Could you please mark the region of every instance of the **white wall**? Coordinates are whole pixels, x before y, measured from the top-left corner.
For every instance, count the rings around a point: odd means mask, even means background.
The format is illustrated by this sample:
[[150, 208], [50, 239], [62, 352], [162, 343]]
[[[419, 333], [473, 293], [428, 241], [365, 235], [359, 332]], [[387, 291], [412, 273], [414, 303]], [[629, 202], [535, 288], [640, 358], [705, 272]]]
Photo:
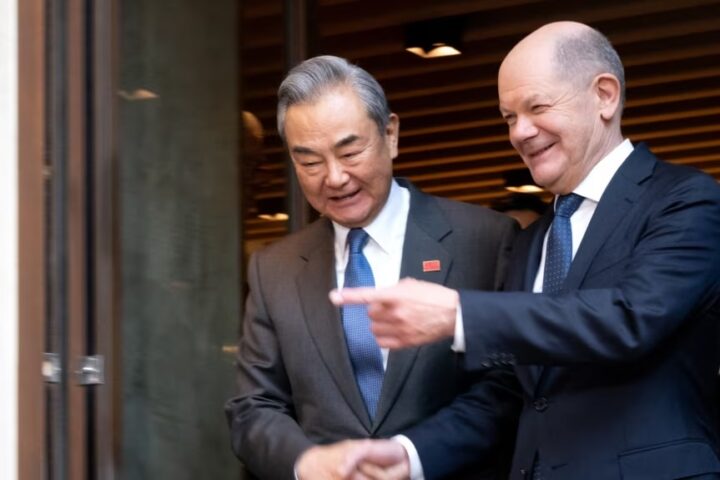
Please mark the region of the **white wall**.
[[17, 435], [18, 353], [18, 251], [17, 247], [18, 229], [17, 199], [18, 193], [18, 143], [17, 126], [18, 122], [17, 69], [17, 0], [0, 0], [0, 393], [0, 470], [3, 479], [17, 479], [18, 447]]

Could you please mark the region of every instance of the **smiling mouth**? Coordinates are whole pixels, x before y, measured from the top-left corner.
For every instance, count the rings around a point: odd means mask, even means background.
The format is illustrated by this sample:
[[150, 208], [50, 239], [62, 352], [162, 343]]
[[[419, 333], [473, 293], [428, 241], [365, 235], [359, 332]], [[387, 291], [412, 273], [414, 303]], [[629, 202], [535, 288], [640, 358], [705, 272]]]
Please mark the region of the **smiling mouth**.
[[527, 155], [532, 158], [538, 156], [542, 154], [551, 148], [556, 144], [552, 143], [547, 146], [540, 149], [532, 152]]
[[348, 194], [335, 196], [330, 197], [331, 200], [335, 202], [342, 202], [342, 201], [350, 199], [356, 196], [360, 191], [359, 189]]

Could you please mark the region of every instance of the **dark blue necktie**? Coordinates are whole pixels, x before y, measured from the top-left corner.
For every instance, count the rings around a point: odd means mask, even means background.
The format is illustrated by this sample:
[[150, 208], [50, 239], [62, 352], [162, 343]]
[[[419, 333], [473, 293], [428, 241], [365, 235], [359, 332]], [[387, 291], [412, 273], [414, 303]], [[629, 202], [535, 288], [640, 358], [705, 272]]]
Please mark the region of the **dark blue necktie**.
[[[570, 268], [572, 261], [572, 234], [570, 218], [582, 202], [584, 197], [574, 194], [570, 194], [559, 197], [556, 202], [554, 218], [549, 233], [546, 253], [542, 292], [552, 294], [560, 291]], [[543, 480], [542, 472], [543, 468], [538, 452], [535, 454], [532, 469], [532, 480]]]
[[543, 480], [542, 471], [542, 466], [540, 462], [537, 452], [534, 458], [534, 459], [532, 475], [532, 480]]
[[[381, 351], [371, 331], [366, 305], [344, 305], [342, 309], [342, 318], [346, 341], [355, 375], [356, 381], [371, 419], [374, 418], [382, 386], [384, 371]], [[349, 245], [349, 258], [345, 272], [344, 287], [375, 287], [372, 270], [362, 251], [369, 238], [368, 233], [358, 227], [350, 230], [347, 241]]]
[[574, 194], [570, 194], [558, 197], [555, 207], [555, 215], [550, 229], [547, 246], [543, 282], [543, 293], [556, 293], [560, 291], [567, 275], [572, 261], [572, 235], [570, 218], [582, 202], [584, 197]]

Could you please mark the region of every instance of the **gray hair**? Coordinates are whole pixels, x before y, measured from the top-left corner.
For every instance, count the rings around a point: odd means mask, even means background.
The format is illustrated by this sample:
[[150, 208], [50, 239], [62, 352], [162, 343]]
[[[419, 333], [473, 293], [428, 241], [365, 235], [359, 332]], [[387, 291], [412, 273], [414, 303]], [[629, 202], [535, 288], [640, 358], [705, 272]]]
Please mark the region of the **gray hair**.
[[564, 36], [558, 40], [555, 52], [555, 61], [559, 69], [559, 73], [562, 77], [574, 79], [588, 83], [597, 75], [603, 73], [609, 73], [617, 77], [620, 84], [620, 92], [621, 110], [625, 102], [625, 80], [624, 69], [619, 55], [605, 35], [592, 28], [586, 28], [579, 34]]
[[331, 88], [345, 85], [351, 87], [364, 105], [369, 116], [376, 124], [382, 136], [388, 124], [391, 113], [384, 91], [375, 78], [362, 68], [351, 64], [345, 59], [328, 55], [314, 57], [306, 60], [292, 69], [285, 78], [278, 89], [277, 126], [280, 137], [285, 141], [284, 123], [287, 110], [292, 105], [303, 103], [310, 103], [317, 100]]

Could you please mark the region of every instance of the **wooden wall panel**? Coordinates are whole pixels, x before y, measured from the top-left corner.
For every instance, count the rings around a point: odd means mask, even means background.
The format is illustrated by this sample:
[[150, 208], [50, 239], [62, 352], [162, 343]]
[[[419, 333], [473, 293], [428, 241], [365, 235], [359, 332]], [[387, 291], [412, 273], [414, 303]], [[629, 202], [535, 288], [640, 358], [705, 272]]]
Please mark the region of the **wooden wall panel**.
[[[544, 23], [556, 20], [576, 20], [595, 26], [609, 37], [625, 62], [627, 82], [627, 104], [624, 117], [624, 133], [635, 141], [644, 141], [667, 160], [696, 166], [720, 179], [720, 147], [717, 142], [720, 119], [720, 0], [655, 0], [584, 2], [537, 0], [519, 0], [508, 2], [453, 0], [427, 2], [363, 0], [318, 0], [316, 35], [317, 53], [343, 56], [371, 72], [385, 88], [391, 107], [401, 118], [400, 154], [396, 162], [396, 174], [408, 177], [427, 192], [484, 205], [506, 195], [502, 173], [524, 167], [507, 140], [507, 130], [497, 111], [496, 74], [503, 57], [520, 38]], [[244, 108], [257, 116], [264, 126], [263, 152], [255, 168], [251, 186], [255, 199], [282, 198], [285, 194], [282, 145], [275, 131], [275, 91], [283, 76], [282, 49], [282, 1], [250, 0], [245, 7], [243, 53]], [[411, 22], [452, 15], [464, 15], [465, 23], [463, 55], [425, 61], [403, 50], [404, 27]], [[282, 224], [258, 220], [251, 208], [246, 219], [247, 238], [263, 243], [278, 237], [286, 232]]]

